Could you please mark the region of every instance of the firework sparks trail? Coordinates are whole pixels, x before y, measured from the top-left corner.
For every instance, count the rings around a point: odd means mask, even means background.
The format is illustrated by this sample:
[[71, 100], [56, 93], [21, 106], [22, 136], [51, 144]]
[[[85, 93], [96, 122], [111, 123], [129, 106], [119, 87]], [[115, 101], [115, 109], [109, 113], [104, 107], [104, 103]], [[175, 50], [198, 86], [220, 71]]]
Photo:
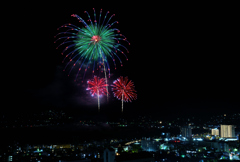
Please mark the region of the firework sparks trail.
[[103, 95], [106, 95], [107, 93], [107, 91], [105, 87], [107, 86], [106, 83], [105, 79], [104, 78], [100, 78], [96, 76], [93, 76], [95, 77], [91, 80], [89, 80], [87, 81], [88, 87], [86, 90], [89, 90], [91, 95], [92, 96], [97, 95], [98, 99], [98, 112], [100, 112], [100, 101], [99, 97]]
[[128, 78], [127, 77], [123, 78], [121, 75], [117, 80], [114, 81], [112, 87], [113, 87], [112, 90], [113, 92], [115, 97], [122, 101], [122, 113], [123, 111], [123, 102], [127, 102], [129, 101], [131, 102], [132, 100], [136, 100], [137, 98], [136, 90], [134, 89], [134, 85], [132, 81], [128, 81]]

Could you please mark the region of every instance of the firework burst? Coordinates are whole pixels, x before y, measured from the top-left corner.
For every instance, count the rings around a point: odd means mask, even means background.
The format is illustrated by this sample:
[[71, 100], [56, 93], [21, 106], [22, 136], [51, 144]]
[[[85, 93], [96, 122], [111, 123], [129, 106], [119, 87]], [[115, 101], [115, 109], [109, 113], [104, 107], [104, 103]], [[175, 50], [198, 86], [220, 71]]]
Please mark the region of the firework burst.
[[95, 76], [94, 77], [92, 80], [88, 80], [87, 82], [88, 86], [89, 87], [85, 90], [89, 90], [91, 95], [92, 96], [97, 95], [98, 99], [98, 111], [100, 111], [100, 101], [99, 96], [106, 95], [107, 93], [106, 86], [109, 86], [106, 83], [105, 79], [103, 78], [100, 79], [99, 77]]
[[117, 80], [114, 81], [112, 87], [113, 87], [112, 90], [114, 94], [115, 97], [122, 101], [122, 113], [123, 111], [123, 101], [126, 102], [130, 101], [131, 102], [133, 100], [137, 99], [136, 89], [135, 91], [134, 86], [134, 85], [132, 81], [131, 80], [129, 82], [127, 77], [123, 78], [121, 75]]
[[[88, 12], [86, 10], [85, 12], [88, 16], [87, 22], [76, 14], [72, 14], [71, 16], [78, 19], [79, 22], [82, 23], [83, 27], [79, 27], [74, 25], [70, 23], [62, 25], [59, 29], [64, 28], [67, 30], [63, 32], [60, 32], [55, 36], [56, 40], [54, 43], [61, 42], [57, 48], [57, 50], [60, 46], [64, 46], [63, 52], [60, 54], [65, 55], [63, 62], [68, 59], [68, 61], [64, 69], [64, 71], [72, 61], [71, 68], [68, 75], [69, 75], [73, 68], [73, 67], [78, 66], [78, 70], [75, 81], [77, 79], [78, 75], [82, 68], [85, 68], [83, 78], [84, 78], [86, 72], [90, 67], [90, 63], [92, 66], [92, 72], [93, 74], [95, 69], [103, 69], [105, 75], [106, 85], [107, 83], [107, 71], [110, 78], [110, 66], [108, 61], [110, 58], [113, 62], [116, 70], [115, 58], [117, 58], [122, 66], [122, 62], [118, 54], [119, 53], [123, 54], [127, 58], [124, 51], [128, 51], [126, 47], [119, 42], [126, 41], [130, 45], [125, 36], [120, 34], [120, 30], [111, 27], [119, 21], [114, 21], [113, 23], [109, 23], [112, 18], [115, 14], [111, 15], [109, 19], [107, 19], [107, 15], [109, 14], [109, 10], [102, 19], [102, 9], [100, 10], [100, 14], [97, 21], [95, 10], [93, 7], [94, 13], [94, 20], [93, 22]], [[84, 63], [87, 66], [83, 67]], [[106, 87], [106, 88], [108, 92], [108, 88]]]

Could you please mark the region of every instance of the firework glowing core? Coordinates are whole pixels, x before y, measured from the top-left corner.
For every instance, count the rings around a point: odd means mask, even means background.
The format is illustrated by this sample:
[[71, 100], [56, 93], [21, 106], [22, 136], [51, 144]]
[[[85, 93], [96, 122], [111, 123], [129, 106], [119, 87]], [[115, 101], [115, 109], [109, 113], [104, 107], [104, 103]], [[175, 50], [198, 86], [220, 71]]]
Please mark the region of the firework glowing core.
[[93, 35], [95, 36], [92, 36], [91, 41], [95, 43], [94, 44], [99, 42], [101, 39], [101, 37], [97, 35]]

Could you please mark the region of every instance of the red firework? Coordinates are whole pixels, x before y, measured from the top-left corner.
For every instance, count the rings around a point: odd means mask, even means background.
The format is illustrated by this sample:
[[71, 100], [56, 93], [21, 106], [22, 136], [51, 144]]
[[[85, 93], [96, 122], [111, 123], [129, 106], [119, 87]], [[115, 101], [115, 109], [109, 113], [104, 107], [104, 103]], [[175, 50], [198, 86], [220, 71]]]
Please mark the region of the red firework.
[[94, 96], [96, 94], [98, 98], [98, 111], [100, 111], [100, 105], [99, 96], [105, 95], [107, 92], [106, 86], [109, 86], [106, 83], [105, 79], [103, 78], [100, 79], [99, 77], [95, 76], [94, 76], [93, 80], [89, 80], [87, 81], [88, 85], [88, 88], [85, 90], [90, 90], [91, 96]]
[[107, 86], [109, 86], [106, 83], [105, 79], [103, 78], [100, 79], [99, 77], [95, 76], [94, 77], [92, 80], [88, 80], [88, 82], [87, 80], [88, 86], [87, 90], [90, 90], [91, 96], [94, 96], [95, 94], [100, 96], [105, 95], [106, 95], [107, 92], [106, 87]]
[[122, 100], [122, 113], [123, 111], [123, 101], [126, 102], [130, 101], [131, 102], [133, 100], [137, 99], [136, 89], [135, 91], [134, 86], [134, 85], [132, 81], [130, 80], [128, 83], [128, 79], [127, 77], [123, 78], [121, 75], [119, 79], [118, 77], [118, 79], [114, 81], [112, 86], [113, 86], [112, 90], [114, 94], [114, 96], [120, 100]]

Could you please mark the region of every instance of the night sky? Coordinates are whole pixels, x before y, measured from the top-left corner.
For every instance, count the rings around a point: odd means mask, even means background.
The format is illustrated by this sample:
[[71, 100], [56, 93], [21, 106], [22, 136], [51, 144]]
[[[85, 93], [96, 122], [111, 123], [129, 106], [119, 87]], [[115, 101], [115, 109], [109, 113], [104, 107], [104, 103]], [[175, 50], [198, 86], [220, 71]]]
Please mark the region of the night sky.
[[[230, 4], [209, 4], [155, 3], [143, 2], [132, 4], [120, 1], [119, 3], [94, 1], [85, 2], [59, 2], [54, 5], [34, 3], [17, 9], [11, 23], [18, 40], [17, 46], [11, 45], [12, 51], [17, 61], [8, 69], [11, 81], [6, 83], [11, 90], [7, 90], [6, 95], [10, 100], [6, 109], [10, 110], [17, 105], [20, 110], [52, 108], [72, 108], [72, 111], [79, 110], [83, 112], [97, 112], [97, 99], [90, 96], [86, 90], [86, 81], [92, 77], [90, 70], [83, 81], [74, 82], [76, 71], [73, 70], [68, 78], [68, 71], [62, 72], [66, 63], [62, 63], [63, 57], [60, 50], [56, 50], [57, 45], [53, 43], [54, 37], [58, 32], [57, 28], [66, 23], [71, 23], [79, 26], [83, 25], [70, 15], [77, 14], [84, 19], [88, 19], [84, 11], [88, 11], [93, 18], [93, 8], [95, 8], [98, 17], [101, 7], [104, 15], [107, 11], [116, 15], [111, 21], [120, 21], [115, 27], [120, 29], [121, 33], [126, 36], [131, 45], [124, 44], [129, 50], [127, 62], [121, 54], [120, 56], [123, 62], [123, 68], [117, 61], [117, 71], [112, 65], [111, 70], [112, 75], [108, 82], [112, 83], [118, 76], [126, 76], [134, 82], [138, 97], [134, 102], [124, 104], [124, 114], [153, 114], [166, 117], [175, 114], [183, 114], [192, 115], [201, 112], [213, 114], [217, 112], [225, 113], [232, 112], [239, 112], [240, 103], [239, 86], [239, 30], [239, 11]], [[109, 104], [106, 103], [106, 97], [101, 100], [101, 112], [121, 113], [121, 101], [116, 100], [111, 93]], [[9, 54], [9, 59], [14, 56]]]

